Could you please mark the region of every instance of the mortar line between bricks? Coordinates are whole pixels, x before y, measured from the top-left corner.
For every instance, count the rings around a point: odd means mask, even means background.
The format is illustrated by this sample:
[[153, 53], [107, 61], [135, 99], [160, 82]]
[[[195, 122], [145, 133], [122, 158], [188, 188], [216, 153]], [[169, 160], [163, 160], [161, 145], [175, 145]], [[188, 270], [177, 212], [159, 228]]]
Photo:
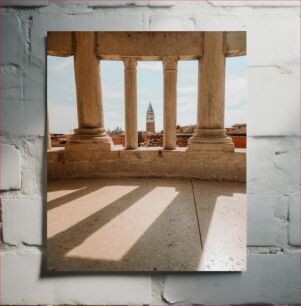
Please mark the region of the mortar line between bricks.
[[193, 196], [194, 202], [195, 210], [197, 221], [199, 233], [200, 241], [202, 250], [203, 252], [203, 244], [201, 231], [200, 226], [198, 215], [197, 209], [195, 196], [193, 184], [193, 180], [191, 178], [191, 184]]

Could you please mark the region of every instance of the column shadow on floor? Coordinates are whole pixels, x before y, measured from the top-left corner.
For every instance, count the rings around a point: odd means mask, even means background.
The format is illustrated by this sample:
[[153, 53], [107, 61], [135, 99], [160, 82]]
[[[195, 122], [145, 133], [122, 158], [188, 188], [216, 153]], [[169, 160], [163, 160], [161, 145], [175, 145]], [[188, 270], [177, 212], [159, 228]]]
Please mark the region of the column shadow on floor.
[[[138, 187], [96, 212], [65, 230], [48, 239], [48, 252], [47, 257], [49, 272], [59, 271], [67, 273], [83, 272], [81, 273], [119, 271], [133, 272], [162, 271], [197, 271], [202, 255], [201, 239], [199, 229], [195, 201], [191, 181], [185, 180], [190, 187], [191, 195], [187, 195], [187, 189], [174, 186], [171, 181], [161, 180], [159, 185], [149, 184], [139, 184], [139, 180], [134, 180]], [[127, 251], [117, 260], [97, 259], [74, 256], [66, 256], [66, 254], [86, 241], [92, 235], [131, 207], [158, 186], [163, 187], [175, 187], [177, 194], [168, 205]], [[92, 180], [82, 185], [78, 180], [75, 188], [81, 188], [48, 203], [48, 209], [52, 210], [63, 205], [68, 205], [69, 202], [84, 196], [104, 186], [114, 185], [114, 181], [107, 180], [105, 184]], [[223, 194], [223, 191], [212, 193], [206, 198], [213, 215], [217, 196]], [[126, 183], [129, 179], [124, 179], [122, 184], [131, 186], [132, 182]], [[62, 184], [62, 189], [68, 189], [68, 185]], [[231, 196], [228, 192], [224, 191], [224, 195]], [[202, 237], [203, 243], [207, 237]], [[56, 191], [53, 187], [50, 191]], [[208, 228], [211, 222], [208, 221]]]

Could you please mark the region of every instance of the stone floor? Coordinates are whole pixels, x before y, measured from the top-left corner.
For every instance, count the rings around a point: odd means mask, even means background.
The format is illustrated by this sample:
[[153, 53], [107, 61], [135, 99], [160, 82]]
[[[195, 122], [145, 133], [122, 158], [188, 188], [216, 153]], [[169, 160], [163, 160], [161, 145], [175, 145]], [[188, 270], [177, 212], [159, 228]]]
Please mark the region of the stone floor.
[[48, 238], [48, 271], [242, 271], [246, 269], [246, 203], [245, 184], [241, 183], [207, 181], [183, 179], [145, 179], [124, 178], [120, 179], [71, 179], [49, 180], [48, 187], [47, 234]]

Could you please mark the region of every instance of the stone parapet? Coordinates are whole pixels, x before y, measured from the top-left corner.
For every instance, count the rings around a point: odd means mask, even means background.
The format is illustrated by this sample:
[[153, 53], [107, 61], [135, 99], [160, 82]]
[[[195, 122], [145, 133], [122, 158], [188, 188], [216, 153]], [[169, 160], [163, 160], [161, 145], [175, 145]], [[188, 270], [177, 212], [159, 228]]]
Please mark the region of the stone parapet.
[[110, 151], [103, 151], [89, 150], [79, 151], [61, 150], [48, 152], [48, 175], [49, 179], [57, 178], [78, 177], [173, 177], [224, 180], [242, 182], [246, 181], [246, 152], [213, 152], [187, 151], [182, 148], [171, 151], [160, 149], [140, 149], [130, 151], [122, 149]]

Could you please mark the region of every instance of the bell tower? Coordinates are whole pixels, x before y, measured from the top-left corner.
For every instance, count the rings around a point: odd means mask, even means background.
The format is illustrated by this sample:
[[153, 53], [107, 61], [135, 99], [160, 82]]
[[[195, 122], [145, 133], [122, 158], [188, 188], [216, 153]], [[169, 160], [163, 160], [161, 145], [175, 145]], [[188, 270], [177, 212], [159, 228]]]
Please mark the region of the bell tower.
[[155, 133], [155, 118], [153, 108], [151, 102], [150, 102], [147, 110], [146, 117], [146, 131], [148, 132]]

